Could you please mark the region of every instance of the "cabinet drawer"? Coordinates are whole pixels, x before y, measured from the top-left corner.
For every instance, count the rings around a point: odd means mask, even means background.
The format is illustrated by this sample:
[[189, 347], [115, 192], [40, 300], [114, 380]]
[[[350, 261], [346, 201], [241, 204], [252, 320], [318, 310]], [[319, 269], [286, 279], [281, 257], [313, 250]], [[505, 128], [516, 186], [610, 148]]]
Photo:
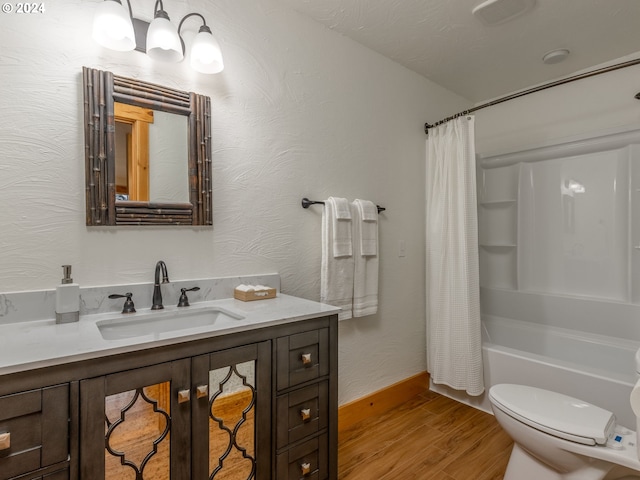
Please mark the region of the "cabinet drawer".
[[0, 480], [5, 480], [36, 469], [68, 460], [69, 396], [68, 385], [67, 384], [0, 397]]
[[320, 480], [324, 480], [328, 478], [328, 450], [327, 435], [323, 434], [298, 446], [292, 448], [278, 455], [276, 460], [277, 474], [277, 480], [299, 480], [303, 479]]
[[67, 470], [63, 470], [57, 472], [46, 475], [45, 475], [41, 478], [44, 480], [69, 480], [69, 471]]
[[69, 480], [69, 469], [57, 471], [56, 472], [40, 476], [30, 477], [32, 476], [22, 477], [21, 476], [20, 480]]
[[277, 448], [280, 449], [303, 438], [314, 434], [328, 426], [328, 383], [324, 381], [289, 393], [277, 398]]
[[327, 328], [277, 338], [277, 385], [279, 391], [329, 374], [329, 332]]

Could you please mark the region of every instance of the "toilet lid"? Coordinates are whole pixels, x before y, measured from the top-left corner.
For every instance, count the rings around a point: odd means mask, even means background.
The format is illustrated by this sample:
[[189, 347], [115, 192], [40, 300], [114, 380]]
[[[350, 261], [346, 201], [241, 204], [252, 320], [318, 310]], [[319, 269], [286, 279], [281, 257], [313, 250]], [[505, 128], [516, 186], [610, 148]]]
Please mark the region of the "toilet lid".
[[524, 385], [500, 384], [491, 387], [489, 395], [491, 402], [503, 412], [519, 421], [544, 432], [564, 439], [588, 445], [605, 444], [616, 423], [613, 413], [583, 401], [562, 394]]

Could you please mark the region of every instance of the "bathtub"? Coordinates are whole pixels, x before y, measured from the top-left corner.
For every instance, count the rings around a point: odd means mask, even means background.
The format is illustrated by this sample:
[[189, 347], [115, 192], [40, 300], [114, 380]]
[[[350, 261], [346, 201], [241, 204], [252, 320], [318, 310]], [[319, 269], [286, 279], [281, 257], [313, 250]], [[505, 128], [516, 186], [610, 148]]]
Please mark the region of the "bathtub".
[[445, 386], [431, 383], [429, 389], [488, 412], [491, 411], [487, 392], [492, 385], [502, 383], [519, 383], [555, 391], [578, 398], [611, 411], [615, 414], [619, 424], [631, 429], [636, 430], [636, 421], [629, 403], [630, 392], [636, 381], [635, 354], [640, 347], [640, 342], [535, 323], [483, 314], [482, 322], [485, 393], [478, 397], [471, 397]]

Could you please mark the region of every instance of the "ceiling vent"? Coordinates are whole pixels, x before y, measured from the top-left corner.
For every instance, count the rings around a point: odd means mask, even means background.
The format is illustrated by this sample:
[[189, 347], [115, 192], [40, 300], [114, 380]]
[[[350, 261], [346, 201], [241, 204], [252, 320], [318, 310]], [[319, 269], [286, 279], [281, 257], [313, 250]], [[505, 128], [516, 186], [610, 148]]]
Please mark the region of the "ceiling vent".
[[486, 0], [472, 10], [472, 13], [486, 25], [491, 26], [502, 24], [515, 18], [527, 12], [533, 8], [536, 0]]

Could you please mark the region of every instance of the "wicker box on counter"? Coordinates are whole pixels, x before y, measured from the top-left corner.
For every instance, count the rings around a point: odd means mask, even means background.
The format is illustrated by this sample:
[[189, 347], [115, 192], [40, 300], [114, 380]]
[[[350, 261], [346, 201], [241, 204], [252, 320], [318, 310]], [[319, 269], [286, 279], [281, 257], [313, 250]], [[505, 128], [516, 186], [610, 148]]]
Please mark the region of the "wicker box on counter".
[[268, 299], [276, 297], [276, 288], [267, 288], [269, 289], [254, 291], [255, 290], [245, 291], [234, 289], [234, 298], [243, 301], [251, 301]]

